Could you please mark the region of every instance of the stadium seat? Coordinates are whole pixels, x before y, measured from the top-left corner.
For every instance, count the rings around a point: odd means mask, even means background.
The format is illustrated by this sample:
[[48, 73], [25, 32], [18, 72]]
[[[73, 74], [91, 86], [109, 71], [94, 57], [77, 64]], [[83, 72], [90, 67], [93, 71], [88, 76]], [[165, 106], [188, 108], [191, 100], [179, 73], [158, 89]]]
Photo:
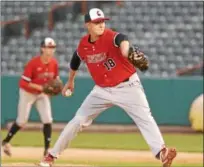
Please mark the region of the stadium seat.
[[[149, 71], [139, 74], [146, 76], [158, 76], [162, 77], [175, 76], [177, 68], [182, 68], [188, 65], [193, 65], [202, 61], [203, 57], [203, 31], [202, 27], [203, 21], [203, 15], [202, 2], [194, 1], [189, 2], [163, 1], [156, 2], [146, 1], [124, 1], [123, 7], [118, 7], [113, 3], [107, 4], [105, 3], [101, 5], [106, 15], [112, 19], [107, 24], [107, 26], [125, 34], [127, 34], [131, 43], [138, 46], [149, 57], [150, 63]], [[69, 67], [69, 63], [72, 55], [78, 44], [80, 37], [86, 33], [83, 20], [83, 14], [75, 19], [77, 20], [71, 21], [72, 13], [68, 12], [66, 15], [67, 20], [56, 23], [52, 32], [49, 31], [46, 24], [43, 29], [33, 31], [29, 39], [25, 39], [25, 37], [13, 38], [7, 44], [2, 46], [2, 74], [10, 74], [21, 73], [24, 65], [30, 58], [38, 53], [41, 40], [46, 36], [49, 36], [55, 39], [57, 43], [56, 57], [60, 64], [60, 75], [67, 75], [67, 71]], [[39, 13], [49, 11], [52, 4], [57, 3], [54, 1], [39, 2], [33, 1], [18, 2], [2, 1], [2, 21], [19, 17], [28, 17], [28, 13]], [[86, 66], [82, 64], [79, 70], [79, 75], [85, 75], [89, 76]], [[12, 66], [12, 62], [17, 65]]]

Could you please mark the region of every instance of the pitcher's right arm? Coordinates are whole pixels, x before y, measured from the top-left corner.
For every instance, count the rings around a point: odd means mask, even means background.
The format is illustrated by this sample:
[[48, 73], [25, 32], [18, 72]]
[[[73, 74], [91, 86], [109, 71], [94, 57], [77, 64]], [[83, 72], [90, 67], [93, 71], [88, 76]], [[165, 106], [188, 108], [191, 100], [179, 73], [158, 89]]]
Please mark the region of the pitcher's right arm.
[[70, 70], [67, 83], [65, 85], [62, 91], [62, 95], [65, 96], [66, 96], [65, 93], [67, 90], [68, 89], [70, 89], [73, 93], [74, 89], [74, 83], [76, 74], [79, 67], [81, 63], [81, 60], [76, 50], [73, 54], [70, 64]]

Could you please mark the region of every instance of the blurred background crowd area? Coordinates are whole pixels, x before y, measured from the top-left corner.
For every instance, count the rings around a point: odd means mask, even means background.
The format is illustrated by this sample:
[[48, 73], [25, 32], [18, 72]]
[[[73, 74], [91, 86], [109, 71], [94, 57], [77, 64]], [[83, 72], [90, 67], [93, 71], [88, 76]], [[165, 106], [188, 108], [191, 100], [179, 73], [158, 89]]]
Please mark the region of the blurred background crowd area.
[[[20, 75], [26, 62], [40, 51], [40, 43], [44, 37], [48, 36], [54, 38], [57, 43], [56, 57], [59, 61], [60, 73], [62, 76], [67, 74], [69, 63], [73, 53], [76, 48], [81, 37], [87, 33], [84, 27], [84, 19], [83, 15], [92, 7], [97, 7], [102, 9], [107, 17], [112, 19], [105, 24], [109, 27], [117, 31], [128, 35], [131, 44], [137, 45], [149, 58], [150, 62], [150, 67], [148, 71], [139, 75], [147, 77], [173, 77], [185, 75], [198, 76], [203, 75], [203, 1], [182, 2], [170, 1], [172, 2], [160, 1], [155, 2], [149, 1], [95, 1], [65, 1], [1, 1], [1, 74], [6, 75]], [[84, 76], [89, 76], [86, 66], [82, 64], [79, 71], [79, 75]]]

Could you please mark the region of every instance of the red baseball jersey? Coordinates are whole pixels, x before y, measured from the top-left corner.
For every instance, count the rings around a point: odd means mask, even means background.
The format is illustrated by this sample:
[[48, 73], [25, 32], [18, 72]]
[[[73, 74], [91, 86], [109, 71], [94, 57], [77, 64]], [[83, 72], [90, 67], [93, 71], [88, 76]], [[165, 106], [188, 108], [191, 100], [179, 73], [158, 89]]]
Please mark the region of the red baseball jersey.
[[109, 29], [105, 29], [104, 33], [103, 34], [96, 42], [92, 43], [89, 42], [89, 35], [84, 36], [81, 40], [77, 49], [77, 53], [80, 58], [85, 62], [92, 77], [96, 84], [102, 87], [111, 87], [117, 85], [126, 79], [128, 79], [132, 74], [136, 72], [136, 70], [134, 66], [129, 62], [127, 58], [123, 56], [120, 50], [120, 48], [115, 45], [114, 40], [118, 33], [113, 31]]
[[31, 93], [37, 94], [41, 93], [41, 92], [32, 88], [28, 87], [28, 83], [31, 82], [37, 84], [42, 85], [46, 83], [52, 79], [56, 78], [59, 74], [58, 73], [58, 63], [56, 59], [55, 58], [51, 58], [50, 62], [48, 64], [44, 64], [41, 59], [39, 55], [37, 55], [28, 62], [25, 67], [19, 83], [19, 87]]

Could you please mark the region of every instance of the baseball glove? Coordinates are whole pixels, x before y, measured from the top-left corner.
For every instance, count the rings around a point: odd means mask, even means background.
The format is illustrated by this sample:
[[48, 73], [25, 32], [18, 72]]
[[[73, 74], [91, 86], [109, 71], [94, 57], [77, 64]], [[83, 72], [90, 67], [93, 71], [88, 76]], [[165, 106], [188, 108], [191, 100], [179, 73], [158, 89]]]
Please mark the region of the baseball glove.
[[48, 95], [53, 96], [55, 96], [59, 94], [59, 92], [60, 94], [63, 88], [63, 82], [59, 79], [54, 79], [52, 80], [51, 80], [47, 83], [44, 85], [43, 86], [43, 92]]
[[147, 57], [137, 48], [132, 46], [132, 47], [129, 48], [128, 57], [128, 59], [134, 66], [142, 71], [146, 71], [147, 70], [149, 65]]

